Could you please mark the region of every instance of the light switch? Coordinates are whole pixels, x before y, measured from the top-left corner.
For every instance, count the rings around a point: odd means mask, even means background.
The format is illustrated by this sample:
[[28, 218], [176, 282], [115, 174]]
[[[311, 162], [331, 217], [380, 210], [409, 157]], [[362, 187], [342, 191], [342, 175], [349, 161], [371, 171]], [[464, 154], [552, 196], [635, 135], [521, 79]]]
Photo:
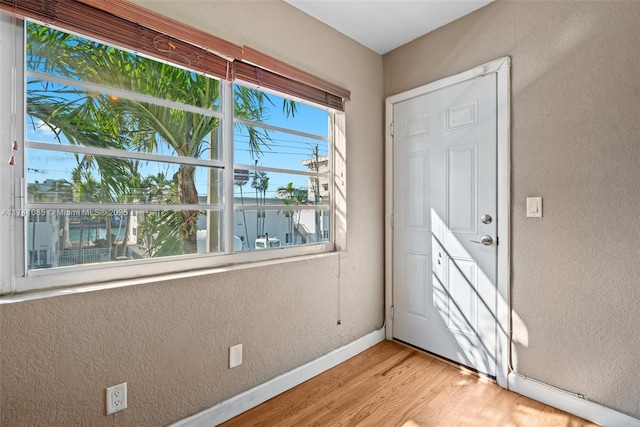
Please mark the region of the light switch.
[[242, 363], [242, 344], [238, 344], [229, 348], [229, 368], [234, 368], [241, 365]]
[[542, 197], [529, 197], [525, 200], [527, 200], [527, 217], [542, 217]]

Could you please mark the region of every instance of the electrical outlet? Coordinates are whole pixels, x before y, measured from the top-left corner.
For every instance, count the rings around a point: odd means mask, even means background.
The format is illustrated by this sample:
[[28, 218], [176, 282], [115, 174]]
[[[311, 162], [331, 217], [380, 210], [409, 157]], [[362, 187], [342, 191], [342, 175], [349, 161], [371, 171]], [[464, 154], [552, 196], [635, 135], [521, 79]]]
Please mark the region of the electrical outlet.
[[241, 365], [242, 363], [242, 344], [238, 344], [229, 348], [229, 368], [233, 368]]
[[106, 414], [109, 415], [127, 408], [127, 382], [121, 384], [109, 387], [106, 390]]

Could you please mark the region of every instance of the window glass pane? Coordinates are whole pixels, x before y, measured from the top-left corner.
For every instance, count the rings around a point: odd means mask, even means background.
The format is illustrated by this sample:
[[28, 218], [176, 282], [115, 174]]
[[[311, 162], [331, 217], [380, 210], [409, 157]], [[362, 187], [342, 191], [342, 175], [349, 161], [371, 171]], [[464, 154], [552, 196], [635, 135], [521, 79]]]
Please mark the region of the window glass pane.
[[234, 199], [236, 205], [323, 205], [328, 205], [330, 197], [328, 190], [328, 176], [312, 176], [282, 173], [258, 171], [251, 169], [235, 169], [234, 192]]
[[28, 71], [39, 72], [63, 78], [106, 86], [208, 109], [219, 110], [220, 104], [220, 83], [216, 80], [178, 67], [153, 60], [143, 56], [34, 23], [27, 23], [27, 47], [26, 66]]
[[309, 244], [329, 241], [330, 231], [329, 211], [321, 211], [305, 209], [301, 210], [291, 210], [284, 207], [280, 210], [237, 210], [234, 214], [234, 251], [264, 249]]
[[[329, 210], [304, 209], [308, 206], [330, 206], [330, 172], [328, 132], [329, 114], [326, 110], [288, 101], [281, 97], [250, 90], [236, 84], [236, 118], [250, 120], [254, 123], [236, 122], [234, 129], [234, 198], [235, 208], [234, 219], [235, 251], [273, 249], [328, 241], [330, 237]], [[244, 106], [252, 106], [250, 102], [238, 102], [238, 92], [247, 96], [253, 94], [254, 98], [266, 100], [260, 113], [251, 117], [242, 116]], [[270, 126], [277, 127], [281, 130], [272, 130]], [[258, 166], [267, 170], [254, 168]]]
[[[162, 209], [153, 211], [120, 209], [32, 209], [28, 211], [27, 244], [26, 254], [28, 269], [67, 267], [76, 265], [126, 261], [189, 254], [215, 253], [221, 250], [218, 233], [220, 212], [215, 210], [185, 211]], [[197, 219], [193, 225], [193, 232], [184, 228], [186, 215], [196, 215]], [[34, 222], [31, 218], [32, 214], [46, 220]]]
[[242, 125], [236, 125], [234, 135], [234, 160], [236, 164], [257, 165], [266, 167], [281, 168], [300, 171], [328, 171], [328, 142], [299, 136], [283, 132], [268, 130], [257, 126], [249, 127]]
[[101, 93], [76, 87], [29, 78], [27, 84], [27, 140], [31, 141], [78, 145], [166, 155], [218, 160], [221, 156], [220, 122], [219, 118], [149, 102], [143, 102], [106, 93]]
[[[295, 102], [273, 94], [247, 88], [240, 85], [235, 85], [235, 118], [257, 121], [274, 126], [281, 127], [326, 138], [328, 137], [328, 122], [329, 112], [323, 109], [299, 102]], [[256, 107], [260, 105], [260, 110]]]
[[27, 149], [27, 194], [29, 203], [82, 203], [135, 204], [219, 204], [221, 199], [222, 169], [189, 165], [112, 157], [94, 156], [89, 154], [79, 155], [63, 152], [35, 149]]

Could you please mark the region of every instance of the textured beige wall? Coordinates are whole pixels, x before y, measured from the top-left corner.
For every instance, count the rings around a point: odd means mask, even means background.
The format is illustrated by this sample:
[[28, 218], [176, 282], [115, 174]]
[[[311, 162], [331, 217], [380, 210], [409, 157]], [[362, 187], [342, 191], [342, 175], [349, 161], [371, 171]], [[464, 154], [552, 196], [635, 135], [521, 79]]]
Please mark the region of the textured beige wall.
[[[348, 218], [347, 251], [311, 260], [279, 263], [273, 265], [185, 279], [0, 306], [0, 382], [2, 389], [0, 426], [160, 426], [179, 420], [301, 365], [382, 326], [383, 320], [383, 215], [382, 58], [282, 2], [145, 1], [139, 3], [239, 44], [247, 44], [352, 90], [352, 100], [347, 104]], [[129, 408], [113, 416], [104, 416], [105, 387], [125, 381], [129, 384]], [[229, 345], [244, 343], [244, 364], [232, 370], [226, 369]], [[339, 311], [342, 325], [336, 325]]]
[[[512, 57], [512, 230], [513, 308], [524, 324], [516, 330], [515, 363], [518, 372], [640, 418], [640, 222], [637, 217], [640, 210], [640, 1], [563, 2], [499, 1], [383, 56], [386, 97], [507, 55]], [[526, 196], [543, 196], [544, 218], [525, 218]]]

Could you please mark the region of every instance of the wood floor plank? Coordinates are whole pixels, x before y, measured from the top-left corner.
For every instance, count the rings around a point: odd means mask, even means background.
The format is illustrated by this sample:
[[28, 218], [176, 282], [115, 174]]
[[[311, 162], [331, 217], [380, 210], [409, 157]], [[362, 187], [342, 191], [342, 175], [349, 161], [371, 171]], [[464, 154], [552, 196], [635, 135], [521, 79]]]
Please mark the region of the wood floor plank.
[[315, 426], [348, 427], [352, 426], [443, 427], [467, 426], [508, 427], [544, 426], [553, 427], [590, 427], [594, 424], [502, 388], [494, 383], [440, 361], [424, 353], [392, 341], [385, 341], [368, 350], [292, 389], [222, 424], [223, 427], [252, 426]]

